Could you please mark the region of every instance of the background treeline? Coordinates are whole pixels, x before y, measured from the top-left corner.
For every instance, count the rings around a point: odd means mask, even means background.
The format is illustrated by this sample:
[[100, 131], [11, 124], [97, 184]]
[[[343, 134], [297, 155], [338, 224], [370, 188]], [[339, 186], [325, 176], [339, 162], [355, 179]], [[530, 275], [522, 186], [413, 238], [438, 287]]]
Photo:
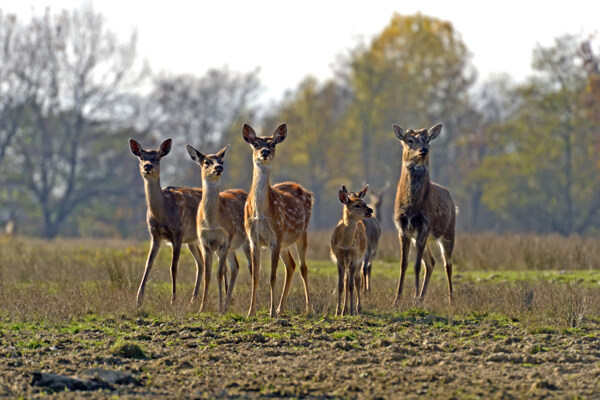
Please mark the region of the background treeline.
[[314, 192], [316, 199], [311, 229], [330, 229], [342, 214], [336, 193], [342, 184], [355, 188], [367, 181], [375, 191], [390, 183], [383, 205], [383, 228], [392, 229], [392, 204], [400, 168], [402, 147], [391, 130], [393, 122], [407, 128], [424, 128], [442, 121], [445, 130], [432, 147], [432, 179], [450, 188], [460, 209], [459, 228], [464, 231], [512, 231], [569, 234], [599, 234], [600, 218], [600, 57], [588, 38], [567, 35], [556, 39], [552, 46], [534, 48], [532, 55], [533, 76], [518, 84], [503, 75], [478, 84], [469, 49], [452, 23], [423, 15], [395, 15], [377, 36], [359, 43], [334, 60], [335, 77], [324, 82], [308, 76], [278, 102], [260, 105], [261, 84], [258, 71], [238, 72], [219, 67], [202, 76], [155, 74], [136, 52], [136, 33], [127, 40], [117, 38], [101, 15], [86, 7], [77, 10], [51, 13], [25, 21], [0, 13], [0, 223], [16, 220], [19, 233], [44, 237], [69, 236], [146, 237], [144, 193], [136, 159], [128, 153], [127, 138], [134, 137], [147, 147], [156, 147], [166, 136], [174, 139], [174, 150], [163, 162], [162, 185], [200, 185], [199, 173], [183, 149], [186, 142], [205, 152], [213, 152], [230, 142], [224, 186], [249, 189], [251, 177], [250, 151], [239, 135], [242, 122], [250, 123], [261, 134], [270, 134], [278, 122], [288, 122], [289, 138], [278, 149], [274, 180], [297, 180]]

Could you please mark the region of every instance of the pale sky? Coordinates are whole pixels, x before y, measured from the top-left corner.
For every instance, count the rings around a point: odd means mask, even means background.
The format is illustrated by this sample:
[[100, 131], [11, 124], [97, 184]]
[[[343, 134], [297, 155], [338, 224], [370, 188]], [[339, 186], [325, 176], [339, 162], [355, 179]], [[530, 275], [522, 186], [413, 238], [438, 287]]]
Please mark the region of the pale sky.
[[[110, 28], [119, 34], [126, 35], [137, 26], [139, 37], [139, 51], [155, 72], [188, 73], [200, 76], [209, 69], [227, 66], [233, 71], [248, 72], [260, 67], [259, 79], [266, 89], [265, 98], [278, 100], [286, 89], [292, 89], [309, 74], [323, 80], [333, 75], [331, 66], [339, 55], [354, 47], [359, 37], [370, 38], [383, 30], [395, 12], [409, 16], [417, 12], [451, 22], [473, 55], [472, 62], [479, 74], [479, 82], [496, 73], [508, 73], [518, 82], [531, 73], [531, 55], [536, 44], [551, 45], [555, 37], [568, 33], [591, 35], [600, 32], [600, 1], [582, 0], [558, 1], [507, 0], [503, 1], [415, 0], [330, 1], [326, 0], [280, 1], [251, 0], [169, 1], [96, 0], [91, 2], [94, 9], [105, 15]], [[85, 2], [74, 0], [3, 0], [0, 9], [6, 13], [16, 13], [21, 20], [26, 20], [34, 13], [40, 15], [49, 4], [54, 11], [78, 7]]]

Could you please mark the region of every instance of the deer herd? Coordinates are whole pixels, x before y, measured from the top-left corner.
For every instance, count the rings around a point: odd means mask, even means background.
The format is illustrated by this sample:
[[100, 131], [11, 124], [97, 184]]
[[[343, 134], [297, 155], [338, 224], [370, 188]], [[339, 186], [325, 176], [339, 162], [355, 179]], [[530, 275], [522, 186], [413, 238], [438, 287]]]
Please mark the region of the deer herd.
[[[298, 183], [288, 182], [271, 185], [270, 178], [277, 146], [288, 136], [286, 123], [277, 127], [272, 136], [259, 137], [248, 124], [242, 126], [242, 137], [252, 148], [253, 176], [249, 194], [239, 188], [220, 191], [227, 145], [215, 154], [204, 154], [189, 145], [185, 146], [190, 158], [199, 165], [203, 188], [179, 187], [160, 187], [160, 160], [171, 151], [172, 139], [167, 139], [155, 150], [146, 150], [134, 139], [129, 140], [130, 151], [139, 159], [140, 173], [143, 179], [147, 204], [147, 223], [151, 239], [145, 269], [137, 294], [137, 306], [142, 307], [147, 280], [163, 240], [172, 246], [171, 272], [172, 286], [172, 304], [176, 299], [176, 281], [181, 246], [185, 243], [196, 261], [196, 279], [190, 304], [195, 305], [202, 279], [203, 285], [200, 312], [206, 309], [214, 255], [218, 257], [217, 278], [219, 290], [218, 310], [224, 314], [230, 307], [239, 269], [235, 250], [242, 249], [246, 257], [252, 283], [248, 317], [256, 314], [262, 247], [270, 251], [270, 317], [283, 314], [296, 264], [291, 249], [296, 247], [304, 289], [306, 313], [311, 313], [306, 256], [308, 244], [308, 229], [313, 203], [313, 194]], [[439, 136], [443, 125], [438, 124], [429, 129], [406, 131], [394, 124], [393, 130], [403, 146], [402, 166], [394, 208], [394, 221], [398, 230], [401, 252], [400, 275], [394, 305], [398, 304], [401, 298], [411, 241], [416, 249], [415, 265], [415, 300], [423, 301], [435, 263], [429, 245], [435, 241], [439, 246], [447, 276], [449, 301], [452, 301], [452, 256], [455, 234], [456, 209], [448, 189], [429, 181], [429, 142]], [[337, 195], [343, 207], [343, 216], [333, 231], [331, 242], [331, 256], [338, 268], [338, 279], [336, 315], [356, 314], [362, 312], [361, 291], [369, 292], [371, 288], [371, 265], [377, 251], [381, 230], [380, 224], [382, 195], [389, 186], [389, 181], [379, 193], [371, 192], [370, 200], [375, 212], [365, 201], [369, 185], [355, 193], [342, 186]], [[275, 287], [279, 257], [285, 266], [285, 281], [279, 303], [276, 308]], [[423, 284], [419, 286], [421, 263], [426, 266]]]

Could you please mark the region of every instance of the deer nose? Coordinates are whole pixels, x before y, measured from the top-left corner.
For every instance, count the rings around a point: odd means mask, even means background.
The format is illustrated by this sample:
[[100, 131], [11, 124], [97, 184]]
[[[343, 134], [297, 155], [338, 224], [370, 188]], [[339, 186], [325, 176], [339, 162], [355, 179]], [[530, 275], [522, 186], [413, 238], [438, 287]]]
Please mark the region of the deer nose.
[[260, 154], [262, 155], [260, 156], [266, 157], [270, 155], [270, 150], [266, 149], [262, 149]]
[[223, 167], [224, 166], [218, 165], [216, 166], [215, 167], [215, 171], [219, 172], [223, 172]]
[[424, 147], [422, 147], [419, 151], [421, 155], [427, 155], [428, 153], [428, 148]]
[[151, 171], [153, 167], [152, 166], [151, 164], [145, 164], [143, 167], [144, 171], [147, 172]]

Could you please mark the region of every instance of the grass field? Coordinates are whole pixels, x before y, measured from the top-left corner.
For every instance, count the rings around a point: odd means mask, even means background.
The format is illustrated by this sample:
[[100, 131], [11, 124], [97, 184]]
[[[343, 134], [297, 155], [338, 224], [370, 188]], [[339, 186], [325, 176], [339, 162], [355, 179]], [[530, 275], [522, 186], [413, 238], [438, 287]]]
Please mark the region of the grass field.
[[[258, 317], [246, 319], [250, 278], [243, 259], [231, 312], [224, 316], [216, 313], [217, 284], [211, 283], [209, 311], [199, 315], [189, 303], [195, 271], [192, 258], [185, 249], [179, 269], [177, 303], [170, 305], [169, 247], [163, 248], [152, 272], [143, 309], [135, 308], [135, 295], [146, 257], [148, 243], [120, 241], [60, 240], [52, 242], [4, 238], [0, 243], [0, 391], [1, 396], [34, 398], [52, 395], [66, 398], [127, 397], [214, 398], [265, 397], [292, 398], [600, 398], [600, 240], [591, 238], [492, 234], [459, 236], [454, 259], [455, 295], [453, 305], [448, 304], [444, 269], [438, 261], [425, 302], [416, 305], [412, 299], [414, 276], [410, 265], [401, 307], [392, 307], [399, 267], [395, 233], [384, 234], [373, 272], [373, 291], [364, 297], [363, 314], [355, 317], [334, 317], [337, 274], [334, 264], [328, 260], [328, 233], [311, 233], [309, 249], [309, 285], [314, 312], [307, 316], [302, 313], [304, 298], [299, 274], [295, 275], [285, 317], [268, 319], [268, 265], [263, 262]], [[280, 264], [276, 294], [281, 292], [284, 267]]]

